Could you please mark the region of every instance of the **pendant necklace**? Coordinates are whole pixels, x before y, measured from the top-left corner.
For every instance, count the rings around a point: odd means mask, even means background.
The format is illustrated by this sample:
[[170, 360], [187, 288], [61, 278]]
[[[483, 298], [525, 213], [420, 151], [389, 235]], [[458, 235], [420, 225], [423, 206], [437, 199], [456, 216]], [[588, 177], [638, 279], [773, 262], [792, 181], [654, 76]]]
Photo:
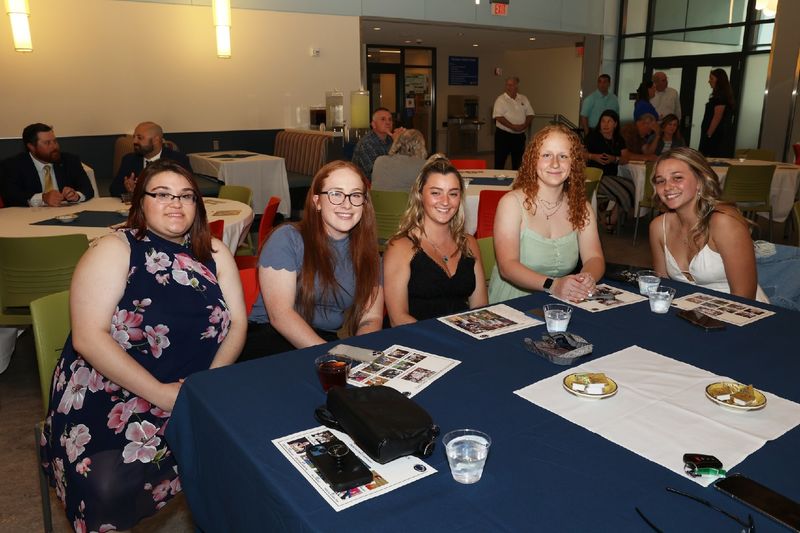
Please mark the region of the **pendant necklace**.
[[429, 237], [425, 236], [426, 240], [431, 244], [438, 255], [442, 260], [444, 264], [444, 269], [448, 276], [449, 277], [451, 275], [448, 263], [451, 255], [444, 254], [441, 250]]
[[563, 202], [563, 193], [556, 202], [550, 202], [540, 197], [537, 197], [537, 203], [539, 203], [543, 209], [544, 214], [548, 222], [550, 218], [557, 213], [561, 206]]

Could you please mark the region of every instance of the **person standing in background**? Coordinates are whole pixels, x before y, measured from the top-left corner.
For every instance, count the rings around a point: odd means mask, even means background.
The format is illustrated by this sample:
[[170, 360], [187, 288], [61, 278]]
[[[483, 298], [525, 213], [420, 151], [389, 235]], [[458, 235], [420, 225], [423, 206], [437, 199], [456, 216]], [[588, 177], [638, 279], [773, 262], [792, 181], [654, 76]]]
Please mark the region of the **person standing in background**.
[[668, 87], [668, 80], [667, 75], [660, 71], [653, 74], [652, 78], [656, 91], [654, 96], [650, 98], [650, 103], [654, 106], [658, 113], [658, 118], [662, 119], [670, 114], [675, 115], [679, 120], [682, 116], [681, 111], [680, 98], [678, 92], [674, 88]]
[[619, 105], [617, 97], [609, 90], [611, 82], [611, 77], [607, 74], [602, 74], [598, 77], [597, 84], [597, 90], [585, 98], [582, 105], [580, 113], [580, 125], [585, 135], [588, 135], [590, 128], [596, 127], [603, 111], [610, 109], [619, 114]]
[[701, 128], [701, 138], [698, 150], [706, 157], [718, 157], [729, 158], [734, 156], [734, 144], [733, 113], [735, 102], [731, 86], [726, 71], [720, 68], [712, 69], [709, 77], [709, 84], [712, 88], [712, 92], [706, 105]]
[[495, 136], [495, 161], [494, 168], [503, 169], [510, 153], [512, 160], [512, 169], [517, 170], [520, 166], [525, 148], [526, 132], [533, 120], [534, 112], [526, 96], [518, 93], [519, 77], [508, 77], [505, 83], [505, 92], [496, 98], [492, 115], [496, 125]]

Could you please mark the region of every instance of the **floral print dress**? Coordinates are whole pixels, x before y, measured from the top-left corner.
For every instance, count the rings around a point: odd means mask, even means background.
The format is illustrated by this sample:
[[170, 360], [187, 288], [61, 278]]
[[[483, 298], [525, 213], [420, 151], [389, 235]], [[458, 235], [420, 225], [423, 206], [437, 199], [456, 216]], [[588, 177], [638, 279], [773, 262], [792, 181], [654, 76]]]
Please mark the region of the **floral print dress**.
[[[128, 529], [143, 518], [153, 514], [181, 490], [177, 465], [163, 435], [171, 415], [107, 379], [76, 352], [69, 336], [53, 374], [50, 403], [40, 443], [42, 463], [75, 530], [80, 532]], [[162, 383], [173, 382], [209, 367], [229, 328], [230, 316], [215, 275], [216, 266], [212, 260], [203, 265], [193, 258], [190, 247], [165, 240], [150, 232], [138, 241], [128, 229], [125, 233], [131, 249], [127, 286], [109, 325], [111, 335], [128, 354]]]

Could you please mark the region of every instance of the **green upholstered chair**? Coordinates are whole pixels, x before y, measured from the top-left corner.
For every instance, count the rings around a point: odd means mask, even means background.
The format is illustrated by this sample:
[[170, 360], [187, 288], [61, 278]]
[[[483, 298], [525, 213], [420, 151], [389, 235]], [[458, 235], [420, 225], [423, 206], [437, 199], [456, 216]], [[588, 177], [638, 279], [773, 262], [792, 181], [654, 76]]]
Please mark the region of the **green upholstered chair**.
[[80, 258], [88, 247], [88, 238], [83, 234], [58, 236], [13, 238], [9, 237], [0, 238], [0, 325], [30, 325], [31, 321], [29, 306], [32, 301], [43, 296], [68, 289], [70, 285], [73, 272]]
[[643, 196], [638, 205], [637, 212], [635, 218], [635, 226], [633, 240], [633, 245], [635, 248], [638, 235], [638, 229], [640, 217], [643, 208], [650, 210], [650, 221], [655, 215], [656, 204], [655, 197], [655, 192], [652, 183], [652, 176], [654, 169], [654, 161], [647, 161], [645, 164], [645, 175]]
[[[60, 356], [64, 344], [70, 331], [69, 291], [61, 291], [32, 301], [30, 305], [41, 393], [43, 404], [43, 411], [46, 417], [49, 402], [52, 374]], [[44, 527], [45, 531], [52, 531], [52, 520], [50, 512], [49, 492], [48, 483], [41, 466], [37, 460], [36, 465], [40, 482], [40, 492]], [[43, 422], [35, 424], [34, 433], [34, 449], [38, 451]]]
[[591, 181], [595, 181], [599, 182], [603, 174], [602, 168], [590, 167], [587, 166], [584, 170], [585, 181], [587, 182]]
[[386, 244], [390, 237], [398, 230], [400, 222], [407, 206], [408, 200], [408, 193], [401, 191], [379, 191], [371, 190], [369, 194], [375, 213], [379, 247], [382, 252], [385, 248]]
[[772, 180], [776, 169], [776, 165], [733, 165], [728, 169], [722, 191], [722, 200], [734, 203], [746, 216], [751, 214], [754, 220], [756, 214], [762, 212], [769, 212], [769, 239], [772, 240], [772, 220], [773, 216], [770, 198]]
[[767, 149], [745, 148], [740, 149], [736, 149], [735, 154], [736, 158], [744, 158], [752, 160], [767, 161], [776, 161], [775, 151]]
[[484, 270], [484, 274], [487, 284], [489, 281], [496, 263], [496, 258], [494, 248], [494, 241], [493, 237], [484, 237], [477, 240], [481, 256], [482, 265]]

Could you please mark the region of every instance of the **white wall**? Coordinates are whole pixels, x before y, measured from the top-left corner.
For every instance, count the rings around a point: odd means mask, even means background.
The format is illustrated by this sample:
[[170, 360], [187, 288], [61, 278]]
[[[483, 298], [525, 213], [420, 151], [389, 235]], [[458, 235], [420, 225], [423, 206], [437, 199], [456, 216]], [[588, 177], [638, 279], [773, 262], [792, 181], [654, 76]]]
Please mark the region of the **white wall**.
[[[447, 94], [479, 95], [479, 117], [487, 123], [479, 133], [478, 151], [491, 151], [494, 147], [492, 120], [492, 110], [495, 99], [503, 92], [506, 78], [517, 75], [520, 79], [519, 92], [527, 96], [534, 110], [540, 113], [559, 113], [578, 124], [582, 58], [578, 57], [573, 47], [544, 49], [496, 54], [439, 48], [437, 57], [438, 75], [437, 129], [441, 129], [443, 122], [447, 120]], [[449, 55], [479, 57], [479, 86], [448, 86], [448, 59]], [[502, 75], [496, 76], [493, 71], [497, 67], [502, 68]]]
[[[233, 9], [232, 59], [217, 59], [210, 7], [102, 0], [37, 0], [31, 3], [31, 28], [34, 50], [31, 54], [14, 53], [7, 15], [0, 18], [0, 101], [2, 105], [0, 136], [18, 138], [24, 125], [39, 121], [54, 125], [59, 136], [110, 134], [129, 131], [141, 120], [154, 120], [172, 132], [283, 128], [297, 125], [298, 108], [324, 103], [324, 91], [339, 88], [345, 92], [345, 107], [349, 110], [349, 91], [360, 88], [359, 32], [358, 17], [303, 14], [241, 9]], [[319, 58], [310, 57], [310, 47], [322, 50]]]

